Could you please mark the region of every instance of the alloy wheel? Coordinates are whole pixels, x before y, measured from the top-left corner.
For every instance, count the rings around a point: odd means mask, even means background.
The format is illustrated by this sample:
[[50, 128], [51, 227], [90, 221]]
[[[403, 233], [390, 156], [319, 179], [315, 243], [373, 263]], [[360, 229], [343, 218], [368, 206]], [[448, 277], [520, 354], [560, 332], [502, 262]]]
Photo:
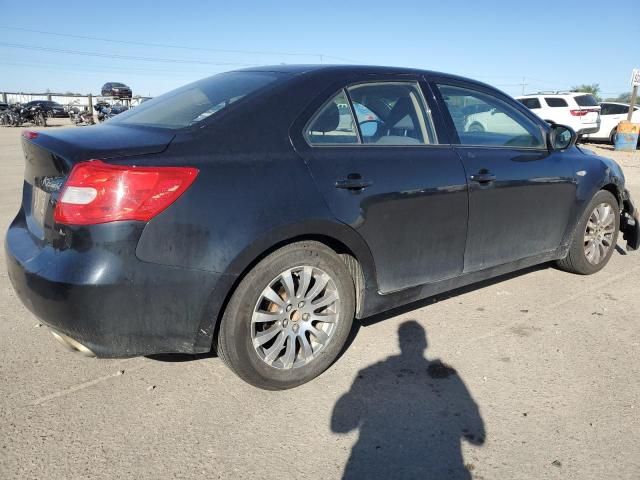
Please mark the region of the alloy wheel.
[[336, 331], [340, 312], [340, 300], [336, 284], [329, 274], [319, 268], [306, 265], [288, 269], [273, 279], [260, 295], [253, 312], [251, 320], [251, 339], [254, 350], [262, 361], [275, 368], [287, 370], [307, 365], [330, 343]]
[[584, 238], [584, 250], [585, 256], [591, 264], [597, 265], [606, 258], [608, 252], [613, 246], [613, 241], [615, 230], [615, 216], [614, 209], [607, 203], [600, 203], [592, 212], [587, 222]]

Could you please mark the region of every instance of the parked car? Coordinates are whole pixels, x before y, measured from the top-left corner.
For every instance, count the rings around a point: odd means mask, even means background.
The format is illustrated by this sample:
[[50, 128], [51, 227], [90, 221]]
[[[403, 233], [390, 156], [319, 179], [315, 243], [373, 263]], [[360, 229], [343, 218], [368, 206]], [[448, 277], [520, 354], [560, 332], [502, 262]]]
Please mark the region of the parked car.
[[590, 94], [579, 92], [561, 92], [559, 93], [542, 93], [517, 97], [519, 101], [541, 118], [547, 122], [570, 126], [579, 135], [583, 135], [597, 132], [600, 127], [600, 107], [596, 99]]
[[[597, 132], [584, 136], [590, 140], [603, 141], [608, 141], [614, 144], [614, 137], [618, 124], [622, 121], [627, 119], [629, 108], [629, 104], [614, 102], [600, 102], [601, 110], [601, 124], [600, 128]], [[636, 123], [640, 123], [640, 106], [634, 106], [634, 110], [632, 116], [632, 122]]]
[[[6, 235], [6, 261], [11, 281], [21, 301], [71, 349], [104, 358], [176, 352], [197, 354], [214, 350], [244, 380], [263, 389], [285, 389], [307, 382], [332, 365], [345, 345], [353, 321], [462, 286], [544, 262], [555, 261], [560, 268], [580, 274], [594, 274], [608, 263], [621, 229], [628, 249], [638, 249], [640, 224], [619, 165], [575, 146], [576, 135], [569, 127], [547, 124], [511, 97], [483, 83], [451, 75], [411, 69], [357, 66], [289, 66], [253, 68], [216, 75], [162, 95], [93, 128], [23, 132], [22, 146], [28, 160], [21, 206]], [[454, 120], [470, 104], [485, 104], [471, 111], [493, 110], [512, 126], [473, 132]], [[350, 114], [350, 125], [339, 117]]]
[[47, 111], [47, 115], [49, 118], [58, 117], [67, 117], [68, 115], [63, 106], [55, 101], [43, 100], [34, 100], [25, 104], [25, 107], [30, 108], [39, 104]]
[[7, 110], [9, 109], [9, 105], [7, 103], [1, 102], [0, 103], [0, 111]]
[[114, 82], [107, 82], [102, 86], [101, 93], [102, 96], [110, 97], [123, 98], [132, 98], [132, 92], [131, 88], [126, 85], [122, 83]]

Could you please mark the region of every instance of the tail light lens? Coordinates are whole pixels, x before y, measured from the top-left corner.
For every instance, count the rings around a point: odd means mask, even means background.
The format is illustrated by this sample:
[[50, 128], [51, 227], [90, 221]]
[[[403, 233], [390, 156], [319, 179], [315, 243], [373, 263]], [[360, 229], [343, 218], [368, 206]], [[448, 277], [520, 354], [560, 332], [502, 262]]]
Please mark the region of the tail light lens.
[[88, 225], [123, 220], [148, 221], [171, 205], [194, 181], [198, 173], [197, 168], [183, 167], [142, 167], [111, 165], [98, 160], [75, 164], [57, 202], [53, 218], [57, 223], [73, 225]]
[[571, 115], [579, 117], [585, 116], [588, 112], [587, 110], [570, 110]]

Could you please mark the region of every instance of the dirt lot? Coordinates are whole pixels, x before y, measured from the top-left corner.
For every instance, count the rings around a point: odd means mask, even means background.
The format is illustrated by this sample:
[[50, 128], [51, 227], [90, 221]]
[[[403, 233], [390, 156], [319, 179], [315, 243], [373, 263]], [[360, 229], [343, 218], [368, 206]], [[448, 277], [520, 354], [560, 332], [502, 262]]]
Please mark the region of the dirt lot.
[[[575, 276], [544, 266], [424, 303], [420, 308], [362, 325], [345, 355], [322, 377], [295, 390], [276, 393], [256, 390], [234, 377], [217, 358], [94, 360], [64, 352], [15, 297], [3, 267], [0, 271], [0, 478], [66, 479], [75, 478], [259, 478], [339, 478], [346, 472], [352, 478], [424, 478], [533, 479], [636, 479], [640, 470], [640, 295], [640, 256], [616, 253], [602, 273], [588, 277]], [[0, 224], [3, 233], [19, 206], [23, 166], [18, 129], [0, 128]], [[640, 154], [620, 154], [604, 149], [624, 166], [631, 192], [640, 200]], [[423, 330], [427, 336], [427, 349], [419, 340]]]

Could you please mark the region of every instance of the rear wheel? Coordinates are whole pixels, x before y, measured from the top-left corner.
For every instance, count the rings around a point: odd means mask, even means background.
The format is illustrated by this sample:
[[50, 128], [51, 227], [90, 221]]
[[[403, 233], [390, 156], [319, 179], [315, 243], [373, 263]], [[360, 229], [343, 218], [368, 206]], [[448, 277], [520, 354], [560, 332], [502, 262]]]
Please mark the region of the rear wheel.
[[350, 332], [355, 308], [354, 283], [345, 264], [331, 249], [318, 242], [309, 241], [291, 244], [272, 253], [255, 266], [240, 283], [230, 300], [222, 318], [218, 336], [217, 351], [222, 360], [240, 377], [252, 385], [269, 390], [292, 388], [313, 379], [330, 366], [340, 353]]
[[620, 214], [618, 202], [610, 192], [601, 190], [592, 199], [578, 225], [567, 257], [557, 262], [558, 268], [574, 273], [587, 275], [595, 273], [603, 268], [608, 262], [615, 248], [619, 229]]

